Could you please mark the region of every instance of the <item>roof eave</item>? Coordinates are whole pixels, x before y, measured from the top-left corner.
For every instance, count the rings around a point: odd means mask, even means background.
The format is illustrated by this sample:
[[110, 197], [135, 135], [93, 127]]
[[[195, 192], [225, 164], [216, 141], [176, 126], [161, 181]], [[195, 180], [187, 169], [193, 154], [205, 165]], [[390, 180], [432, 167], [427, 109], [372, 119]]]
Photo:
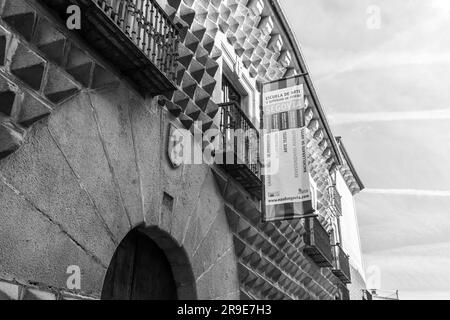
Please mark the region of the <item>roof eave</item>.
[[364, 191], [365, 187], [356, 170], [352, 162], [343, 142], [341, 137], [336, 137], [339, 146], [343, 156], [346, 162], [352, 173], [352, 174], [356, 181], [360, 190], [360, 191]]
[[284, 32], [289, 40], [290, 45], [294, 51], [295, 57], [300, 68], [300, 72], [305, 74], [305, 80], [317, 111], [324, 128], [328, 137], [328, 139], [331, 143], [333, 152], [338, 165], [342, 165], [343, 163], [341, 155], [336, 141], [330, 127], [325, 115], [324, 111], [320, 103], [318, 96], [311, 78], [309, 74], [309, 71], [298, 44], [296, 39], [292, 31], [284, 14], [282, 9], [277, 0], [269, 0], [274, 12], [281, 24]]

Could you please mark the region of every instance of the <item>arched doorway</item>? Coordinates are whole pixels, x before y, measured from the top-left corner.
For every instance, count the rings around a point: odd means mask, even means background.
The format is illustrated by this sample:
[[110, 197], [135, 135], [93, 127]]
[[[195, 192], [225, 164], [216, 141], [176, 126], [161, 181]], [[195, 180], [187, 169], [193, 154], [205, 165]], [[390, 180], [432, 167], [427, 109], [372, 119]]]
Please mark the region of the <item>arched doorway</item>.
[[[165, 300], [196, 299], [194, 280], [186, 255], [182, 249], [173, 244], [168, 246], [171, 242], [171, 238], [163, 232], [157, 229], [147, 230], [135, 229], [126, 236], [117, 249], [109, 266], [105, 279], [102, 292], [102, 300]], [[184, 270], [184, 277], [180, 280], [178, 270]]]

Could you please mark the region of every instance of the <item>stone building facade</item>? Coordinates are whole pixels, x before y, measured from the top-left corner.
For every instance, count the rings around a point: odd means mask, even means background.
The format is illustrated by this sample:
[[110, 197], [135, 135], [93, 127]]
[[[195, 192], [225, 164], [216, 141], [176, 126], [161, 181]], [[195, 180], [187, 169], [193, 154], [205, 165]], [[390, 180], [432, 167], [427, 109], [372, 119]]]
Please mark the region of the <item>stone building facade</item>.
[[[331, 131], [309, 75], [303, 76], [306, 95], [308, 135], [308, 160], [317, 218], [263, 224], [261, 218], [261, 181], [259, 169], [248, 165], [188, 164], [175, 165], [170, 157], [170, 133], [173, 128], [186, 129], [193, 135], [213, 129], [223, 130], [223, 117], [232, 111], [246, 125], [260, 128], [260, 83], [308, 73], [302, 55], [277, 1], [244, 0], [0, 0], [0, 299], [331, 299], [349, 299], [350, 264], [338, 217], [344, 214], [336, 181], [339, 174], [344, 180], [348, 198], [356, 195], [363, 187]], [[81, 29], [68, 30], [67, 20], [80, 9]], [[210, 142], [202, 140], [194, 142], [202, 149]]]
[[349, 261], [351, 281], [348, 287], [351, 300], [362, 300], [363, 294], [366, 290], [365, 268], [361, 250], [361, 244], [358, 225], [357, 211], [353, 196], [360, 192], [364, 187], [354, 167], [347, 151], [341, 137], [337, 137], [337, 141], [343, 158], [343, 162], [337, 174], [337, 188], [341, 196], [341, 213], [339, 220], [342, 235], [341, 240], [341, 244], [345, 251], [349, 256]]

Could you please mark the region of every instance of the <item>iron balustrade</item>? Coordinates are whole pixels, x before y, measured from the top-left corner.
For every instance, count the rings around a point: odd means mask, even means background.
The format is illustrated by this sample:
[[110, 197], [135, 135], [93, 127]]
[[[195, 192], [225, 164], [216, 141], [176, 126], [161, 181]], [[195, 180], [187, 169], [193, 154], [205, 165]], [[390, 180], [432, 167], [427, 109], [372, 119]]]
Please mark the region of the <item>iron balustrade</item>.
[[250, 193], [258, 199], [262, 198], [261, 164], [260, 159], [260, 139], [259, 132], [236, 101], [219, 104], [220, 110], [220, 130], [223, 138], [222, 142], [221, 151], [225, 155], [224, 160], [222, 165], [226, 171]]
[[373, 298], [372, 293], [368, 290], [363, 289], [362, 292], [362, 300], [366, 300], [368, 301], [373, 300]]
[[113, 22], [145, 55], [171, 82], [176, 82], [176, 71], [178, 54], [179, 34], [178, 27], [173, 23], [171, 19], [155, 0], [92, 0]]
[[332, 254], [330, 236], [329, 234], [320, 222], [316, 217], [312, 218], [305, 219], [305, 228], [306, 232], [304, 235], [304, 241], [306, 245], [304, 251], [318, 266], [323, 267], [332, 267], [333, 256]]
[[342, 205], [341, 196], [338, 191], [336, 187], [337, 186], [330, 186], [328, 189], [331, 204], [331, 208], [332, 210], [336, 216], [341, 216], [342, 214]]
[[[260, 148], [260, 141], [259, 132], [243, 111], [237, 102], [228, 102], [220, 104], [219, 103], [221, 120], [220, 125], [220, 129], [223, 136], [223, 147], [227, 148], [231, 145], [234, 149], [234, 154], [236, 155], [235, 164], [246, 164], [256, 176], [260, 177], [261, 171], [261, 166], [259, 154]], [[240, 136], [243, 132], [244, 136]]]
[[350, 268], [349, 257], [342, 248], [340, 244], [336, 244], [334, 247], [334, 266], [333, 273], [344, 283], [351, 283], [351, 273]]

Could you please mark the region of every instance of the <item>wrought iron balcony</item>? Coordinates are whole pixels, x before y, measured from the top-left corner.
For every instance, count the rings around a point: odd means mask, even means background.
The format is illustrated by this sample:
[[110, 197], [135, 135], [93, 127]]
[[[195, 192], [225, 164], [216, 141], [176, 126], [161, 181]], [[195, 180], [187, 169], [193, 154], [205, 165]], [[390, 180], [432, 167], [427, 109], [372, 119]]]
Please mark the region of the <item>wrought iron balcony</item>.
[[306, 233], [303, 235], [306, 246], [303, 251], [320, 267], [327, 268], [332, 267], [333, 257], [331, 247], [330, 236], [317, 218], [309, 218], [305, 220], [305, 225]]
[[363, 294], [362, 300], [366, 300], [368, 301], [373, 300], [373, 296], [371, 292], [368, 290], [364, 290], [363, 288], [362, 292], [362, 296]]
[[347, 301], [351, 300], [350, 295], [350, 293], [348, 289], [345, 285], [341, 285], [339, 289], [340, 295], [340, 300]]
[[74, 4], [80, 6], [82, 18], [82, 27], [78, 32], [82, 38], [113, 65], [117, 67], [122, 74], [136, 84], [139, 90], [155, 95], [176, 89], [175, 83], [178, 52], [179, 30], [172, 20], [158, 4], [156, 0], [40, 0], [61, 17], [67, 19], [67, 6]]
[[330, 186], [328, 189], [331, 204], [330, 208], [335, 216], [342, 216], [342, 207], [341, 196], [337, 190], [336, 186]]
[[258, 131], [250, 120], [243, 111], [238, 103], [234, 102], [219, 104], [220, 110], [220, 128], [223, 140], [222, 148], [223, 158], [223, 162], [219, 162], [226, 171], [251, 194], [260, 200], [262, 197], [261, 165], [259, 154], [260, 148], [260, 139]]
[[345, 284], [351, 283], [351, 273], [350, 269], [349, 256], [347, 255], [339, 244], [333, 246], [334, 250], [333, 249], [334, 257], [334, 263], [332, 272]]

